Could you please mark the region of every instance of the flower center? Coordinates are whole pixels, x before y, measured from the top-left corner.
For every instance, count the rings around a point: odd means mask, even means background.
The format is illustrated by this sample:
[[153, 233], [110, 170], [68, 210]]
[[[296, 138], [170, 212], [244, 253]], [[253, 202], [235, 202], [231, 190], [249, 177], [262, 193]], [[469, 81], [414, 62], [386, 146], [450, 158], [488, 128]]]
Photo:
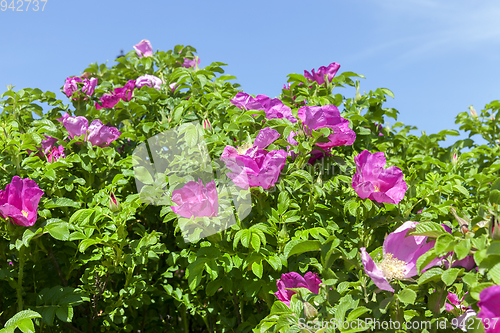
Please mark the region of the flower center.
[[390, 281], [393, 280], [401, 280], [405, 277], [406, 263], [403, 261], [393, 258], [393, 254], [387, 253], [382, 261], [378, 266], [380, 270], [384, 273], [385, 278]]
[[28, 216], [28, 212], [27, 212], [23, 210], [21, 211], [24, 217], [27, 218]]
[[244, 155], [248, 150], [249, 149], [252, 147], [252, 144], [248, 143], [243, 143], [237, 150], [239, 155]]
[[373, 185], [375, 189], [375, 192], [380, 192], [380, 188], [378, 186], [374, 185]]

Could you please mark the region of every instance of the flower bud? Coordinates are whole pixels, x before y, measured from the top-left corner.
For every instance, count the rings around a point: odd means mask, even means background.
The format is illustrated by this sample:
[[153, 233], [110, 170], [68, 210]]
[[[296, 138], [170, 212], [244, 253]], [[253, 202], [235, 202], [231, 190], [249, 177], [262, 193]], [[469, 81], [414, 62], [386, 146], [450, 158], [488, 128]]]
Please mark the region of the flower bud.
[[453, 153], [451, 163], [452, 161], [452, 165], [456, 165], [457, 164], [459, 159], [458, 158], [457, 154], [455, 153]]
[[206, 130], [211, 130], [212, 127], [211, 124], [208, 119], [204, 119], [203, 122], [203, 128]]
[[500, 224], [498, 220], [495, 215], [493, 215], [490, 221], [490, 225], [489, 228], [491, 236], [493, 240], [500, 240]]
[[478, 115], [476, 111], [473, 107], [472, 105], [469, 107], [471, 115], [474, 118], [478, 118]]
[[110, 200], [109, 207], [112, 212], [117, 212], [121, 210], [121, 205], [119, 201], [116, 198], [113, 193], [112, 191], [110, 195]]
[[303, 303], [304, 307], [304, 314], [308, 319], [312, 319], [316, 317], [318, 314], [318, 313], [314, 306], [312, 305], [308, 302], [305, 302]]

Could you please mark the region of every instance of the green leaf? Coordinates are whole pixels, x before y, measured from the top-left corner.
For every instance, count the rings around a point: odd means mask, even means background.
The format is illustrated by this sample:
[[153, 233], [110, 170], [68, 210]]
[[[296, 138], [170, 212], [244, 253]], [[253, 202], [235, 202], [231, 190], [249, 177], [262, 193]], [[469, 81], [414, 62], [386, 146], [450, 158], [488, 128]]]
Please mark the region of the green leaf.
[[448, 286], [450, 286], [456, 281], [458, 274], [464, 269], [454, 268], [450, 268], [444, 272], [441, 278], [444, 283]]
[[284, 254], [287, 259], [291, 256], [295, 254], [301, 254], [310, 251], [316, 251], [320, 250], [321, 244], [321, 242], [316, 240], [293, 240], [289, 242], [288, 242], [284, 250]]
[[52, 208], [61, 207], [69, 207], [80, 208], [80, 203], [72, 200], [68, 198], [54, 198], [44, 203], [44, 207], [48, 209]]
[[422, 274], [420, 278], [418, 280], [418, 285], [420, 285], [433, 281], [439, 281], [441, 278], [442, 273], [443, 275], [443, 270], [440, 268], [431, 268], [431, 269]]
[[413, 290], [407, 288], [402, 290], [401, 290], [398, 295], [399, 300], [406, 304], [414, 304], [416, 299], [417, 295]]
[[293, 177], [303, 178], [303, 179], [307, 180], [312, 183], [313, 182], [313, 178], [312, 178], [311, 174], [304, 170], [298, 170], [294, 172], [290, 175]]
[[500, 263], [499, 263], [494, 266], [488, 271], [488, 277], [492, 280], [498, 285], [500, 285]]
[[12, 327], [16, 327], [19, 321], [21, 321], [29, 319], [29, 320], [37, 318], [41, 318], [41, 315], [37, 312], [30, 310], [24, 310], [22, 311], [17, 313], [5, 323], [4, 327], [7, 328]]
[[433, 260], [437, 257], [437, 255], [434, 250], [435, 249], [432, 249], [426, 252], [418, 258], [416, 264], [418, 272], [420, 272]]
[[73, 317], [73, 308], [70, 306], [60, 306], [62, 307], [58, 307], [56, 311], [56, 315], [61, 321], [66, 322], [71, 322]]
[[68, 223], [64, 222], [55, 222], [57, 223], [52, 223], [48, 224], [45, 226], [45, 230], [47, 230], [52, 237], [58, 240], [65, 241], [69, 239], [69, 227]]
[[251, 244], [253, 248], [256, 252], [260, 252], [261, 240], [258, 234], [256, 233], [251, 233]]
[[252, 263], [252, 272], [260, 279], [262, 278], [263, 272], [263, 267], [262, 260], [260, 260]]
[[134, 167], [134, 172], [135, 176], [138, 180], [144, 184], [150, 185], [154, 183], [153, 177], [152, 176], [147, 169], [143, 166], [138, 166], [140, 167]]
[[469, 255], [471, 248], [471, 243], [470, 239], [463, 239], [465, 240], [461, 240], [454, 248], [454, 250], [457, 256], [457, 260], [461, 260], [465, 258], [468, 254]]
[[470, 293], [470, 294], [475, 300], [479, 300], [479, 295], [481, 291], [487, 288], [495, 285], [495, 283], [491, 282], [485, 282], [487, 283], [482, 283], [478, 284], [471, 288]]
[[436, 238], [446, 233], [447, 233], [441, 225], [437, 223], [433, 222], [422, 222], [418, 224], [417, 224], [414, 231], [413, 231], [408, 235], [434, 237]]
[[438, 255], [452, 251], [455, 245], [455, 237], [448, 233], [445, 233], [438, 237], [434, 246], [434, 250]]
[[489, 198], [490, 203], [495, 204], [500, 204], [500, 191], [495, 189], [495, 190], [490, 191]]

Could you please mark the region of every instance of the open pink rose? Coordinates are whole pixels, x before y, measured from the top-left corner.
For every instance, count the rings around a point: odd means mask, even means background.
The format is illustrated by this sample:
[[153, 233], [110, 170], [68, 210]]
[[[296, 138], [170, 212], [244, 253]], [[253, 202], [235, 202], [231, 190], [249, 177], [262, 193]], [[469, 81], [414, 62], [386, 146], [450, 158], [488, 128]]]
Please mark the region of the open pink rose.
[[374, 200], [381, 203], [390, 203], [397, 204], [403, 199], [408, 186], [403, 179], [403, 172], [398, 167], [391, 167], [384, 169], [386, 162], [385, 156], [383, 152], [371, 153], [367, 150], [365, 150], [354, 158], [356, 165], [356, 171], [352, 181], [352, 186], [360, 198]]
[[[375, 263], [364, 247], [361, 248], [361, 258], [364, 268], [366, 274], [372, 279], [376, 286], [383, 290], [394, 292], [393, 288], [389, 283], [394, 280], [401, 280], [415, 276], [418, 273], [416, 265], [418, 258], [432, 248], [433, 248], [435, 241], [427, 242], [427, 236], [407, 236], [408, 232], [415, 228], [418, 222], [407, 221], [393, 232], [386, 237], [383, 244], [383, 260], [379, 263]], [[436, 258], [424, 268], [427, 269], [441, 262], [442, 258]]]
[[237, 149], [231, 146], [226, 146], [220, 158], [233, 173], [228, 173], [228, 177], [238, 186], [244, 189], [261, 186], [265, 189], [272, 187], [277, 181], [281, 171], [285, 165], [287, 154], [284, 150], [274, 150], [269, 152], [264, 149], [278, 138], [280, 135], [276, 130], [269, 128], [264, 128], [258, 134], [253, 145], [247, 144]]
[[200, 60], [196, 55], [195, 58], [191, 60], [192, 59], [184, 58], [184, 63], [183, 61], [182, 67], [189, 68], [194, 67], [200, 63]]
[[218, 215], [219, 206], [218, 199], [218, 195], [215, 183], [213, 180], [205, 185], [204, 186], [200, 178], [198, 182], [191, 181], [185, 184], [183, 188], [175, 190], [172, 193], [171, 201], [179, 205], [171, 207], [174, 212], [186, 218], [197, 217], [213, 217]]
[[153, 51], [152, 46], [149, 40], [143, 39], [137, 44], [133, 46], [139, 58], [145, 57], [149, 57], [153, 56]]
[[328, 67], [323, 66], [318, 69], [317, 74], [313, 68], [312, 70], [312, 74], [305, 70], [304, 72], [304, 76], [310, 80], [312, 81], [316, 81], [319, 85], [321, 85], [326, 82], [325, 81], [325, 76], [326, 74], [329, 81], [330, 83], [336, 74], [340, 67], [339, 63], [331, 63]]
[[299, 273], [293, 272], [282, 274], [281, 279], [277, 279], [277, 288], [278, 290], [275, 294], [279, 300], [290, 306], [290, 302], [292, 297], [296, 292], [292, 290], [287, 290], [287, 288], [299, 288], [301, 287], [309, 289], [312, 293], [319, 294], [319, 287], [322, 281], [316, 273], [308, 272], [302, 277]]
[[153, 75], [151, 75], [145, 74], [145, 75], [138, 77], [135, 84], [137, 88], [140, 88], [146, 85], [153, 88], [158, 89], [162, 88], [161, 87], [162, 82], [163, 83], [161, 79]]
[[11, 218], [16, 225], [29, 227], [34, 225], [37, 219], [38, 204], [41, 197], [44, 193], [32, 179], [22, 179], [18, 176], [14, 176], [10, 184], [6, 186], [5, 191], [0, 190], [0, 215], [4, 218]]
[[[479, 295], [480, 300], [477, 304], [480, 310], [478, 314], [477, 313], [477, 318], [480, 318], [485, 325], [485, 333], [500, 333], [500, 285], [494, 285], [496, 286], [491, 286], [482, 290]], [[485, 324], [487, 323], [491, 325]]]
[[230, 100], [232, 104], [243, 110], [264, 110], [266, 114], [266, 119], [287, 119], [291, 122], [296, 124], [297, 120], [292, 114], [290, 107], [284, 105], [282, 101], [276, 98], [272, 99], [265, 95], [258, 95], [255, 97], [253, 97], [248, 94], [242, 92], [238, 92], [234, 98]]
[[129, 80], [124, 87], [115, 88], [113, 92], [105, 93], [100, 99], [101, 105], [96, 102], [95, 105], [97, 110], [104, 108], [112, 108], [121, 100], [119, 99], [126, 101], [130, 101], [132, 97], [133, 91], [136, 85], [136, 80]]
[[90, 141], [95, 146], [107, 147], [112, 142], [116, 140], [122, 133], [116, 128], [103, 125], [102, 121], [96, 118], [89, 126], [88, 121], [85, 117], [80, 116], [78, 117], [68, 117], [62, 122], [72, 140], [76, 136], [84, 136], [84, 141]]
[[65, 158], [64, 147], [61, 145], [57, 146], [59, 147], [52, 147], [52, 149], [47, 155], [47, 159], [49, 163], [55, 162], [56, 161], [61, 158]]
[[[81, 91], [84, 95], [91, 96], [94, 92], [95, 88], [97, 84], [97, 78], [84, 78], [83, 80], [79, 77], [67, 77], [63, 89], [63, 91], [67, 97], [71, 97], [74, 92], [79, 92], [78, 83], [83, 83], [83, 87]], [[75, 97], [72, 99], [76, 99], [79, 97]]]
[[349, 120], [345, 119], [340, 116], [340, 112], [336, 106], [332, 105], [327, 105], [323, 106], [309, 106], [301, 107], [298, 111], [298, 116], [302, 121], [304, 125], [306, 133], [311, 136], [311, 130], [317, 130], [323, 128], [329, 128], [333, 130], [333, 133], [328, 136], [329, 142], [322, 142], [316, 143], [316, 146], [325, 149], [342, 145], [352, 145], [356, 138], [355, 132], [349, 128]]

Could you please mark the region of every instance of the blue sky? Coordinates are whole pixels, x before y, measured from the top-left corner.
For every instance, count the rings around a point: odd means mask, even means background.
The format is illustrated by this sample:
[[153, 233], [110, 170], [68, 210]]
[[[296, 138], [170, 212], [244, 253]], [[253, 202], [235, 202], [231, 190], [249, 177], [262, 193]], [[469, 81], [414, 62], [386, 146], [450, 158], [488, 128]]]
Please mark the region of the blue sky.
[[[264, 94], [274, 97], [280, 93], [288, 73], [299, 73], [335, 62], [341, 63], [340, 71], [352, 71], [367, 76], [361, 83], [361, 92], [381, 87], [390, 88], [396, 96], [386, 104], [400, 111], [399, 121], [416, 126], [430, 134], [445, 129], [458, 127], [454, 122], [456, 115], [472, 105], [479, 111], [489, 102], [500, 98], [500, 51], [500, 26], [495, 21], [500, 15], [500, 2], [493, 0], [472, 1], [468, 0], [380, 0], [254, 1], [250, 2], [220, 1], [134, 1], [100, 0], [74, 1], [48, 0], [43, 11], [33, 12], [34, 1], [27, 13], [25, 0], [21, 11], [0, 11], [0, 94], [6, 90], [5, 85], [14, 84], [17, 88], [30, 87], [53, 91], [63, 100], [68, 100], [60, 91], [66, 77], [79, 74], [92, 62], [112, 64], [122, 48], [126, 54], [141, 39], [149, 39], [155, 50], [168, 50], [178, 44], [195, 46], [201, 59], [201, 68], [215, 60], [227, 63], [226, 72], [235, 76], [246, 93]], [[355, 95], [353, 89], [339, 89], [348, 97]]]

